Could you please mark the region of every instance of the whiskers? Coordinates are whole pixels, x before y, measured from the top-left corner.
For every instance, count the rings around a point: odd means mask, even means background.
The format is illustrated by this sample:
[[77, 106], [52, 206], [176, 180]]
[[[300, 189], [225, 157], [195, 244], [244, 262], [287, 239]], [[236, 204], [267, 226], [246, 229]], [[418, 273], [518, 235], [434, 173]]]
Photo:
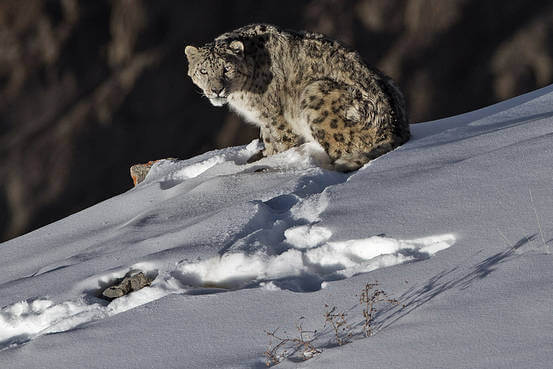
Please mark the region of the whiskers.
[[201, 88], [195, 86], [194, 91], [195, 92], [201, 96], [204, 97], [209, 98], [205, 94]]

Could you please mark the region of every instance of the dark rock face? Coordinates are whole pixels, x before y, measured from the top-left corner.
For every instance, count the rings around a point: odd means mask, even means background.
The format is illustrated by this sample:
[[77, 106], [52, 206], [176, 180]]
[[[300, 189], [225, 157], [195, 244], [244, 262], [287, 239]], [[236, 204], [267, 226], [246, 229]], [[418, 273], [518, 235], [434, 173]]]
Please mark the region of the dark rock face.
[[399, 82], [407, 96], [413, 122], [433, 119], [468, 111], [552, 83], [553, 76], [553, 3], [545, 0], [526, 1], [428, 0], [339, 0], [262, 2], [254, 0], [203, 1], [199, 2], [127, 0], [23, 0], [0, 2], [0, 240], [11, 238], [77, 211], [130, 188], [128, 168], [134, 163], [165, 157], [189, 157], [212, 148], [246, 143], [258, 134], [224, 109], [215, 109], [199, 95], [186, 75], [184, 44], [203, 44], [222, 33], [253, 22], [273, 23], [285, 28], [308, 29], [328, 34], [358, 49], [369, 65], [376, 66]]

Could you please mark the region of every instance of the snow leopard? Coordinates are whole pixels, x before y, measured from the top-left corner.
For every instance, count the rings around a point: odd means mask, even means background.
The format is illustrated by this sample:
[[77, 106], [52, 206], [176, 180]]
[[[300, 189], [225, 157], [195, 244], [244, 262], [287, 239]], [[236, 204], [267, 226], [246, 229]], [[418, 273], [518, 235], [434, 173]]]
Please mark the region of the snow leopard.
[[410, 133], [404, 96], [393, 80], [378, 70], [367, 66], [357, 52], [349, 49], [341, 43], [318, 33], [303, 31], [284, 30], [269, 24], [253, 24], [225, 33], [201, 47], [185, 46], [185, 53], [188, 63], [188, 75], [214, 106], [221, 106], [226, 104], [248, 122], [258, 126], [264, 147], [260, 154], [267, 156], [279, 153], [307, 142], [314, 142], [320, 145], [328, 155], [332, 169], [344, 172], [355, 171], [371, 160], [405, 143], [410, 137]]

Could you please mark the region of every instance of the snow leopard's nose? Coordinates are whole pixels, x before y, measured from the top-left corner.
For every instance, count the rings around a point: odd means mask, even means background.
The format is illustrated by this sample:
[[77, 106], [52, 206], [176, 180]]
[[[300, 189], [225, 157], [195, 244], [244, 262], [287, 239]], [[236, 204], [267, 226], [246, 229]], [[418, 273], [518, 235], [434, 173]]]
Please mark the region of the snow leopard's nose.
[[222, 87], [218, 88], [212, 88], [211, 91], [217, 96], [218, 96], [223, 92], [224, 88], [225, 87]]

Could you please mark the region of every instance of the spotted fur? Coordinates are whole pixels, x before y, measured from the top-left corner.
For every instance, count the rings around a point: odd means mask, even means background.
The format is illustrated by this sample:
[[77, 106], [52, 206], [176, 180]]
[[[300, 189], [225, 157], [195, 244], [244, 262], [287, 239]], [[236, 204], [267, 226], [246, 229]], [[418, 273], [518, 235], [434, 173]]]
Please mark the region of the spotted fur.
[[263, 155], [271, 155], [309, 141], [318, 142], [328, 154], [335, 169], [343, 171], [356, 170], [368, 161], [385, 153], [406, 142], [410, 136], [404, 98], [401, 92], [391, 79], [380, 72], [365, 65], [358, 53], [349, 50], [338, 42], [316, 33], [287, 31], [265, 24], [255, 24], [218, 36], [215, 41], [198, 48], [188, 45], [185, 50], [189, 65], [188, 74], [215, 106], [227, 104], [251, 123], [259, 126], [265, 147]]

